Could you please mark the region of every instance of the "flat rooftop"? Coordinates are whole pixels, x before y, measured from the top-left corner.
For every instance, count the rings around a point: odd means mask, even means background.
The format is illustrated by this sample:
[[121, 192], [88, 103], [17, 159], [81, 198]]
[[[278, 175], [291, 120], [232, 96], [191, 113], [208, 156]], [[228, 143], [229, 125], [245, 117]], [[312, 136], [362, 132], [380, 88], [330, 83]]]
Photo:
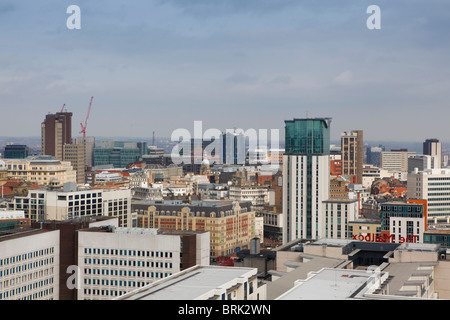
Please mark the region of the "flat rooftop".
[[296, 286], [279, 297], [275, 300], [336, 300], [353, 299], [357, 298], [357, 295], [363, 293], [368, 290], [367, 283], [372, 275], [373, 274], [362, 270], [340, 269], [324, 268], [319, 271], [311, 274], [311, 277], [302, 282], [299, 282]]
[[213, 266], [196, 266], [155, 282], [117, 298], [116, 300], [193, 300], [203, 295], [210, 293], [210, 297], [214, 297], [214, 289], [219, 288], [224, 288], [228, 290], [227, 283], [230, 287], [236, 283], [230, 284], [236, 279], [242, 277], [246, 279], [250, 276], [256, 276], [258, 270], [254, 268], [226, 267]]
[[25, 228], [23, 229], [9, 230], [0, 232], [0, 242], [7, 241], [20, 238], [49, 232], [53, 231], [54, 230], [36, 229], [29, 228]]
[[304, 255], [299, 253], [302, 257], [309, 259], [307, 262], [287, 262], [284, 264], [295, 269], [289, 272], [284, 273], [272, 270], [269, 271], [269, 273], [276, 276], [281, 276], [277, 279], [267, 283], [267, 299], [271, 300], [275, 299], [294, 287], [297, 280], [307, 278], [309, 273], [317, 271], [324, 267], [331, 268], [335, 268], [345, 262], [344, 260], [315, 256]]

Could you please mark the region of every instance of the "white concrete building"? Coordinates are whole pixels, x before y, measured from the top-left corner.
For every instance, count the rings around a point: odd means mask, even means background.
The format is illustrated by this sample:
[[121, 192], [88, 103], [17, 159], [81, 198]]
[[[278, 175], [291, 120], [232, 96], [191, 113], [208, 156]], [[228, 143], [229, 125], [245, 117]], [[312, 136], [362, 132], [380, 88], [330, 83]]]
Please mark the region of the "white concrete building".
[[10, 204], [10, 209], [15, 210], [24, 210], [26, 217], [33, 221], [56, 220], [63, 220], [86, 216], [98, 216], [98, 215], [115, 217], [119, 217], [119, 226], [126, 227], [131, 226], [132, 217], [131, 214], [131, 190], [127, 189], [93, 189], [66, 191], [39, 189], [29, 191], [27, 197], [15, 197], [14, 202]]
[[202, 199], [221, 200], [225, 199], [229, 199], [229, 186], [224, 184], [205, 183], [201, 183], [197, 185], [197, 191], [196, 189], [197, 194], [201, 196]]
[[322, 205], [325, 216], [324, 232], [322, 231], [326, 238], [330, 238], [345, 239], [349, 238], [348, 231], [348, 222], [358, 219], [358, 199], [329, 199], [331, 200], [323, 201]]
[[252, 202], [252, 205], [261, 207], [269, 203], [269, 188], [266, 186], [253, 185], [245, 186], [237, 186], [231, 185], [229, 188], [229, 199], [241, 202], [245, 202], [248, 201]]
[[261, 216], [255, 216], [255, 221], [254, 219], [255, 225], [255, 237], [260, 239], [260, 242], [263, 243], [264, 239], [264, 218], [261, 214]]
[[407, 199], [422, 199], [427, 200], [427, 209], [428, 223], [450, 223], [450, 169], [443, 169], [434, 169], [421, 171], [415, 170], [408, 174], [407, 187]]
[[[82, 273], [81, 286], [78, 292], [78, 300], [97, 300], [110, 299], [117, 297], [158, 280], [168, 277], [180, 271], [182, 247], [180, 235], [160, 234], [157, 229], [113, 228], [101, 228], [96, 230], [88, 229], [78, 231], [78, 256], [79, 266]], [[197, 254], [196, 263], [209, 265], [209, 233], [199, 233], [196, 235], [197, 241]]]
[[98, 173], [95, 176], [95, 181], [96, 185], [98, 183], [115, 182], [119, 182], [123, 180], [122, 174], [116, 172], [103, 171]]
[[201, 266], [199, 265], [180, 272], [141, 288], [137, 289], [117, 298], [117, 300], [266, 300], [266, 285], [259, 285], [257, 277], [257, 268], [230, 267], [210, 266]]
[[59, 257], [60, 251], [59, 238], [60, 234], [59, 230], [50, 231], [46, 230], [33, 230], [19, 233], [11, 233], [0, 238], [0, 300], [59, 300]]
[[[329, 199], [330, 179], [330, 164], [329, 155], [314, 155], [310, 156], [303, 155], [285, 155], [283, 162], [283, 209], [285, 215], [283, 231], [283, 243], [289, 242], [297, 238], [314, 239], [325, 237], [324, 230], [325, 217], [324, 208], [322, 202]], [[309, 175], [307, 171], [309, 158], [311, 162], [311, 171]], [[307, 203], [310, 203], [310, 211], [309, 213]], [[308, 186], [309, 177], [310, 176], [310, 185]], [[286, 180], [289, 179], [289, 184]], [[307, 197], [310, 196], [310, 201]]]
[[410, 152], [401, 149], [396, 151], [392, 150], [393, 151], [382, 151], [381, 154], [380, 168], [390, 171], [401, 171], [408, 172], [408, 157], [417, 154], [414, 152]]

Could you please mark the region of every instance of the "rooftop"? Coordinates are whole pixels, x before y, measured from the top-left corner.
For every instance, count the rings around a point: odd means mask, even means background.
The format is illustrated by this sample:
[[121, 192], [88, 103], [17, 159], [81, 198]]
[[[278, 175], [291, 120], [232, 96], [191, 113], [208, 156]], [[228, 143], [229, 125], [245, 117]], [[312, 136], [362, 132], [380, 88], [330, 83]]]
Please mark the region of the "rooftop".
[[36, 229], [29, 228], [25, 228], [23, 229], [12, 230], [4, 231], [0, 232], [0, 242], [5, 241], [7, 241], [20, 238], [34, 235], [53, 231], [54, 230]]
[[300, 279], [306, 279], [309, 273], [313, 272], [325, 267], [330, 268], [334, 268], [342, 264], [344, 260], [315, 256], [313, 257], [311, 256], [301, 255], [310, 260], [301, 263], [287, 262], [287, 265], [296, 268], [290, 272], [284, 273], [273, 270], [269, 271], [270, 274], [281, 277], [267, 284], [267, 299], [271, 300], [275, 299], [280, 296], [288, 290], [292, 289], [295, 285], [295, 282]]
[[186, 270], [155, 282], [117, 298], [116, 300], [193, 300], [204, 295], [209, 295], [210, 298], [214, 296], [215, 289], [226, 289], [236, 284], [230, 284], [235, 280], [239, 278], [247, 279], [247, 277], [251, 277], [257, 273], [257, 269], [250, 268], [207, 266], [195, 266]]
[[275, 300], [300, 300], [304, 299], [311, 300], [332, 300], [355, 299], [370, 289], [370, 280], [374, 277], [374, 273], [363, 270], [342, 269], [324, 268], [319, 271], [310, 273], [308, 278], [304, 278], [305, 281], [301, 281], [297, 282], [296, 286], [279, 297]]

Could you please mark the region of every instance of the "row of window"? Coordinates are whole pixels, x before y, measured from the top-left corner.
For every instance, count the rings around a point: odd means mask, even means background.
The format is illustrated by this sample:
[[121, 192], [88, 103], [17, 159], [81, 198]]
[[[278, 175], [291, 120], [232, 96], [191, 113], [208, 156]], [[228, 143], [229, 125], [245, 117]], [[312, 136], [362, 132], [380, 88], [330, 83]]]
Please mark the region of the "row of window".
[[41, 299], [45, 297], [49, 297], [49, 300], [53, 300], [52, 296], [53, 294], [53, 287], [44, 290], [27, 295], [28, 296], [17, 297], [18, 295], [22, 295], [27, 291], [22, 288], [18, 288], [5, 292], [0, 292], [0, 300], [6, 299], [11, 298], [9, 299], [24, 300], [32, 300]]
[[0, 277], [4, 276], [13, 275], [17, 272], [17, 273], [28, 270], [28, 269], [32, 269], [55, 263], [54, 262], [54, 257], [49, 257], [51, 258], [42, 259], [38, 261], [36, 261], [21, 265], [17, 265], [10, 268], [5, 267], [1, 268], [0, 269]]
[[381, 206], [381, 211], [384, 212], [422, 212], [422, 206], [415, 205], [415, 206], [402, 205], [400, 206], [383, 206], [385, 205]]
[[[6, 280], [2, 283], [5, 290], [0, 290], [0, 300], [17, 295], [23, 295], [29, 292], [39, 290], [29, 295], [30, 296], [34, 296], [35, 299], [42, 297], [44, 295], [53, 294], [53, 287], [54, 282], [53, 277], [50, 278], [44, 279], [30, 284], [9, 289], [10, 290], [6, 289], [15, 285], [8, 282], [10, 280]], [[15, 299], [20, 299], [20, 297], [16, 297]], [[26, 297], [21, 297], [24, 298]]]
[[[124, 295], [127, 291], [114, 290], [94, 289], [84, 289], [84, 295], [87, 296], [99, 296], [112, 297], [116, 297]], [[85, 298], [86, 300], [88, 299], [86, 298]]]
[[118, 255], [122, 256], [141, 257], [151, 257], [172, 258], [173, 254], [172, 252], [158, 251], [133, 250], [115, 249], [111, 249], [89, 248], [85, 248], [84, 251], [85, 254], [102, 255], [112, 255], [116, 256]]
[[145, 267], [168, 268], [172, 268], [172, 263], [168, 262], [154, 261], [143, 261], [137, 260], [139, 261], [131, 260], [120, 260], [98, 259], [94, 259], [86, 258], [85, 257], [84, 262], [87, 266], [88, 264], [99, 265], [107, 265], [118, 266], [141, 267]]
[[0, 267], [5, 266], [23, 261], [27, 259], [31, 259], [41, 257], [45, 255], [53, 254], [54, 252], [54, 247], [38, 250], [24, 254], [17, 255], [9, 257], [2, 259], [0, 259]]
[[[116, 286], [114, 287], [121, 286], [129, 286], [133, 287], [135, 283], [139, 283], [139, 282], [128, 280], [106, 279], [90, 278], [86, 278], [85, 276], [84, 280], [84, 284], [87, 285], [93, 285], [112, 286]], [[141, 272], [141, 277], [144, 278], [161, 279], [172, 275], [172, 273], [154, 272]]]

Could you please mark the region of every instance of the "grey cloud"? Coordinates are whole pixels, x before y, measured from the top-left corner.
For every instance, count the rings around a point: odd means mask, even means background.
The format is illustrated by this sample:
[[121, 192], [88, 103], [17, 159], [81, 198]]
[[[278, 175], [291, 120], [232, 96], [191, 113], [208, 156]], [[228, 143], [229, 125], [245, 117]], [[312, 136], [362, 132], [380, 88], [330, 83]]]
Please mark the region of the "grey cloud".
[[257, 82], [258, 78], [244, 73], [235, 73], [226, 79], [226, 82], [234, 84], [252, 84]]
[[291, 77], [286, 75], [281, 75], [283, 76], [278, 76], [273, 79], [268, 83], [272, 84], [288, 84], [292, 83], [292, 79]]

